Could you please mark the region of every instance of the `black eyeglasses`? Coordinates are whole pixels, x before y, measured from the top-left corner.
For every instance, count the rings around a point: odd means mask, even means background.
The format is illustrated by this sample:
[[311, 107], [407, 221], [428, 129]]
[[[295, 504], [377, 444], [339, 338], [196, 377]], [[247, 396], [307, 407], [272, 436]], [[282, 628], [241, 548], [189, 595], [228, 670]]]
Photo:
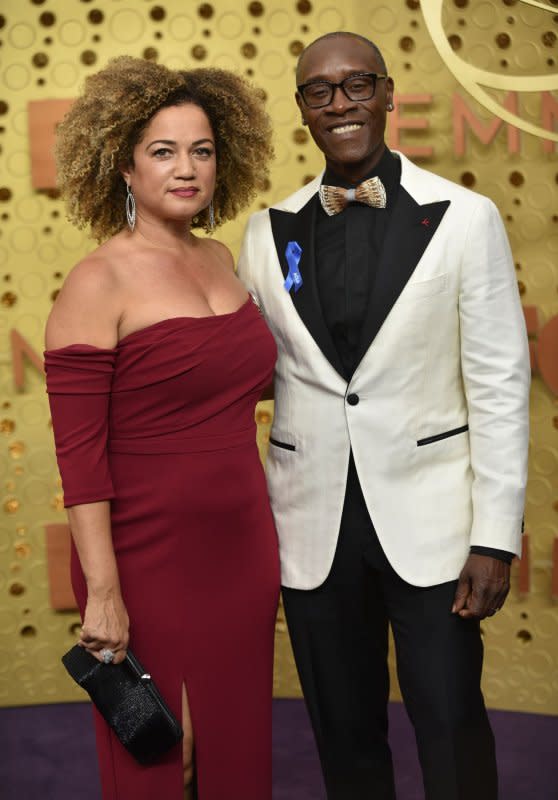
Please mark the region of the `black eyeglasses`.
[[348, 99], [354, 101], [365, 101], [374, 97], [377, 80], [386, 79], [387, 75], [372, 73], [361, 73], [349, 76], [339, 83], [335, 83], [327, 81], [312, 81], [296, 87], [306, 105], [311, 108], [320, 108], [328, 105], [332, 102], [336, 88], [340, 88]]

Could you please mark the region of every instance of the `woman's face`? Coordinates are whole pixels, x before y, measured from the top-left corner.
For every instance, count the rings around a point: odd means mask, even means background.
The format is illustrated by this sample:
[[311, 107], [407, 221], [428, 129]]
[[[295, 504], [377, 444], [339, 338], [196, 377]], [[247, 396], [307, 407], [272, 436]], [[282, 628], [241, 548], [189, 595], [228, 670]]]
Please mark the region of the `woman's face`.
[[182, 222], [191, 219], [210, 203], [215, 188], [216, 168], [215, 142], [210, 123], [204, 111], [192, 103], [162, 108], [150, 121], [133, 151], [134, 165], [122, 172], [133, 192], [135, 200], [137, 220]]

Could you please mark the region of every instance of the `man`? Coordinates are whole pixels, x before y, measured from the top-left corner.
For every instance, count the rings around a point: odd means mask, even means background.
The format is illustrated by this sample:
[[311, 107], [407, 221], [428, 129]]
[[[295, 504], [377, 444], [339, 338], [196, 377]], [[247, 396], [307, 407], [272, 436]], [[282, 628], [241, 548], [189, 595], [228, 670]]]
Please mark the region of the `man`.
[[274, 418], [267, 463], [269, 487], [280, 541], [284, 604], [297, 666], [315, 734], [329, 800], [392, 800], [395, 796], [391, 755], [387, 740], [388, 622], [393, 629], [400, 686], [416, 735], [427, 800], [497, 800], [497, 781], [493, 739], [480, 688], [482, 653], [479, 620], [501, 609], [509, 588], [509, 562], [520, 550], [527, 459], [529, 364], [526, 337], [511, 255], [501, 220], [491, 201], [419, 168], [384, 145], [386, 113], [393, 109], [394, 83], [375, 44], [355, 34], [337, 33], [321, 37], [306, 48], [298, 62], [296, 99], [304, 121], [325, 158], [325, 172], [279, 205], [250, 218], [239, 264], [240, 274], [261, 308], [278, 343]]

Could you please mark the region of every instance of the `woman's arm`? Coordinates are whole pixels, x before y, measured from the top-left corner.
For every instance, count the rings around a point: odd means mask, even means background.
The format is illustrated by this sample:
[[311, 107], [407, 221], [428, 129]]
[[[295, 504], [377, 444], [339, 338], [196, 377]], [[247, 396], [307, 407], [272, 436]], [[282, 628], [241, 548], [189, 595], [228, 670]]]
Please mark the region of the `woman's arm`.
[[[101, 650], [106, 648], [115, 652], [115, 662], [123, 661], [128, 643], [128, 617], [122, 597], [111, 532], [109, 499], [112, 490], [106, 455], [108, 401], [111, 375], [107, 373], [105, 394], [87, 394], [85, 363], [80, 364], [81, 369], [63, 366], [51, 358], [47, 378], [59, 464], [65, 490], [65, 497], [71, 504], [67, 510], [73, 539], [87, 586], [87, 601], [80, 639], [81, 643], [99, 659]], [[87, 345], [93, 348], [113, 348], [117, 341], [119, 314], [114, 298], [118, 296], [110, 268], [104, 260], [94, 256], [83, 260], [69, 275], [49, 317], [46, 332], [46, 351], [58, 351], [58, 362], [65, 348], [72, 345]], [[61, 369], [65, 370], [64, 381], [70, 383], [70, 392], [57, 387]]]
[[128, 615], [122, 598], [116, 560], [112, 541], [110, 519], [110, 508], [108, 500], [77, 505], [67, 509], [73, 539], [87, 586], [87, 603], [80, 638], [81, 643], [99, 659], [101, 650], [107, 648], [115, 652], [115, 664], [124, 659], [129, 639], [128, 629], [129, 625]]

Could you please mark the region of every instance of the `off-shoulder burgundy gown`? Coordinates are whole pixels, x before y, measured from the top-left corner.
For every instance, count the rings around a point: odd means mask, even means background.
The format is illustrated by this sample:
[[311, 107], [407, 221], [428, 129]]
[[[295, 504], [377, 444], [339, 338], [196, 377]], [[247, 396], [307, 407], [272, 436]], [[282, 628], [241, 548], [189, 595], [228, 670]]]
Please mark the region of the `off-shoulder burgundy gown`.
[[[187, 688], [195, 741], [195, 758], [199, 800], [269, 800], [271, 796], [271, 710], [274, 626], [279, 586], [277, 541], [256, 443], [254, 410], [261, 391], [271, 377], [276, 355], [275, 344], [255, 304], [249, 298], [236, 312], [210, 317], [165, 319], [124, 337], [113, 350], [79, 344], [45, 352], [48, 391], [66, 506], [110, 499], [113, 539], [124, 600], [130, 619], [130, 647], [152, 676], [176, 716], [181, 719], [181, 688]], [[96, 712], [96, 734], [104, 800], [180, 800], [183, 796], [182, 752], [179, 744], [154, 766], [137, 765]], [[87, 600], [84, 578], [74, 549], [72, 559], [73, 586], [82, 615]]]

